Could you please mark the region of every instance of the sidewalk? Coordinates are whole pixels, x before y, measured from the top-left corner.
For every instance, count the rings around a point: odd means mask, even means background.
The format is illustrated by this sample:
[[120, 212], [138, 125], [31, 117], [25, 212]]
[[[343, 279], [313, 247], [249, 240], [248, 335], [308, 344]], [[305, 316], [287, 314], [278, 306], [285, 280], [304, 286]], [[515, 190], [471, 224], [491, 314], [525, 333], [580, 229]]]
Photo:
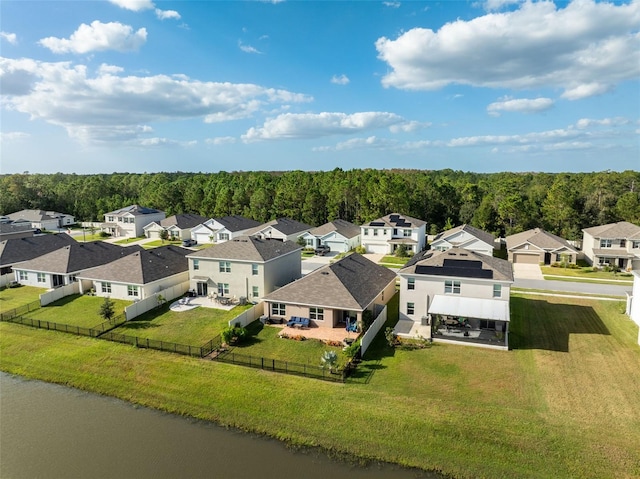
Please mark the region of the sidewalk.
[[618, 279], [593, 278], [579, 277], [575, 276], [559, 275], [544, 274], [544, 277], [557, 278], [563, 278], [569, 280], [575, 279], [577, 281], [575, 282], [584, 281], [614, 282], [628, 284], [633, 284], [633, 279], [626, 280]]

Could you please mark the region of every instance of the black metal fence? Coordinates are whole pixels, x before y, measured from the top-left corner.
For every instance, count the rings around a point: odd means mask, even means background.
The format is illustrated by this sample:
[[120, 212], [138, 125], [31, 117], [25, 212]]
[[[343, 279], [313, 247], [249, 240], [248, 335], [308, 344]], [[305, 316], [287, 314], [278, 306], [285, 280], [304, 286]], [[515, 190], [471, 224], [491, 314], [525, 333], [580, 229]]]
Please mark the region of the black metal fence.
[[24, 305], [18, 307], [5, 312], [0, 313], [0, 321], [8, 321], [12, 319], [23, 315], [27, 313], [35, 310], [41, 307], [39, 299], [31, 303]]

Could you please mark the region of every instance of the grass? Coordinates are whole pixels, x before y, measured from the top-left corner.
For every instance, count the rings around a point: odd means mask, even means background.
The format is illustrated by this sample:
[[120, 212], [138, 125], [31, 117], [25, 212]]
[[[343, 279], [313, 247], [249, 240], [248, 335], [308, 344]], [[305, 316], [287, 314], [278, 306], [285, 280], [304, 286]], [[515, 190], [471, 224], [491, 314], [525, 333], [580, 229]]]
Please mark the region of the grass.
[[142, 247], [146, 249], [155, 248], [160, 246], [171, 245], [175, 245], [180, 246], [182, 245], [182, 241], [178, 240], [170, 241], [172, 240], [166, 240], [164, 241], [160, 239], [152, 241], [148, 242], [147, 242], [142, 245]]
[[565, 276], [573, 278], [577, 278], [609, 280], [628, 281], [630, 284], [634, 281], [631, 273], [617, 273], [601, 271], [594, 271], [592, 267], [582, 267], [578, 269], [574, 269], [558, 267], [544, 266], [539, 266], [543, 275], [554, 275]]
[[122, 244], [127, 244], [138, 241], [146, 238], [144, 237], [146, 236], [140, 236], [142, 237], [125, 238], [113, 242], [113, 244], [124, 245]]
[[28, 286], [21, 286], [14, 288], [7, 288], [0, 290], [0, 312], [6, 312], [16, 308], [39, 300], [40, 295], [46, 292], [46, 288], [40, 288]]
[[592, 298], [595, 296], [605, 298], [610, 298], [615, 299], [626, 300], [626, 296], [607, 295], [603, 294], [587, 293], [564, 291], [558, 291], [541, 289], [517, 288], [511, 288], [512, 295], [517, 294], [538, 293], [542, 293], [553, 294], [563, 296], [581, 296], [587, 298]]
[[92, 234], [86, 233], [86, 234], [81, 237], [82, 236], [74, 236], [74, 239], [76, 239], [76, 241], [83, 242], [99, 241], [103, 241], [110, 238], [110, 236], [103, 237], [105, 236], [100, 235], [100, 233]]
[[512, 297], [511, 352], [442, 344], [415, 351], [392, 350], [381, 337], [377, 339], [354, 379], [342, 385], [147, 350], [139, 350], [126, 345], [0, 322], [0, 370], [119, 397], [135, 403], [272, 436], [300, 446], [317, 446], [348, 457], [378, 459], [440, 472], [458, 478], [623, 478], [640, 477], [640, 416], [636, 410], [640, 400], [640, 349], [637, 344], [638, 329], [622, 312], [622, 303], [582, 299], [523, 297]]
[[387, 255], [382, 257], [378, 263], [380, 264], [391, 265], [397, 265], [401, 267], [403, 266], [409, 261], [410, 257], [398, 257], [390, 255]]
[[[95, 296], [81, 295], [72, 295], [63, 298], [55, 302], [41, 308], [27, 315], [30, 318], [64, 324], [90, 328], [103, 322], [104, 320], [99, 314], [100, 306], [104, 302], [104, 298]], [[133, 302], [113, 299], [116, 316], [124, 313], [124, 308]]]
[[559, 281], [579, 283], [604, 284], [608, 285], [627, 286], [632, 284], [632, 281], [627, 282], [625, 281], [612, 281], [596, 279], [589, 279], [577, 277], [567, 276], [558, 276], [560, 277], [552, 276], [544, 276], [544, 280], [555, 281]]

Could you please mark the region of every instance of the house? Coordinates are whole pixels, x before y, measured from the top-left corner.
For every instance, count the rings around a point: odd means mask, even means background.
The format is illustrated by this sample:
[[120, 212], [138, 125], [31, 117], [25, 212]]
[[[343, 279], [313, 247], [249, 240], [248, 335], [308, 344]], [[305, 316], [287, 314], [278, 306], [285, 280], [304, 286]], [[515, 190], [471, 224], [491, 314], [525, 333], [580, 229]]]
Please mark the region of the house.
[[461, 248], [452, 248], [446, 251], [427, 251], [415, 256], [398, 274], [400, 278], [400, 319], [396, 327], [396, 333], [400, 336], [411, 337], [420, 336], [439, 341], [461, 342], [465, 344], [481, 345], [508, 350], [508, 337], [510, 316], [509, 307], [510, 288], [513, 282], [512, 265], [508, 261]]
[[143, 248], [137, 246], [124, 247], [100, 241], [81, 243], [75, 242], [46, 254], [14, 266], [15, 278], [20, 284], [44, 288], [53, 288], [75, 282], [78, 275], [85, 270], [97, 266], [109, 263]]
[[509, 261], [513, 263], [544, 264], [548, 265], [557, 262], [564, 262], [574, 264], [580, 257], [580, 252], [566, 240], [540, 228], [535, 228], [530, 230], [519, 233], [506, 237], [506, 243]]
[[583, 229], [583, 250], [586, 260], [593, 266], [615, 265], [624, 270], [640, 270], [640, 226], [624, 221], [620, 222]]
[[181, 240], [191, 239], [191, 229], [208, 220], [205, 217], [193, 214], [178, 214], [158, 221], [154, 221], [143, 227], [144, 236], [148, 238], [160, 238], [161, 231], [167, 231], [167, 238], [174, 240]]
[[131, 238], [144, 236], [144, 227], [153, 222], [158, 222], [166, 218], [165, 212], [154, 209], [144, 207], [137, 205], [131, 205], [120, 209], [109, 212], [104, 215], [105, 221], [101, 226], [103, 230], [116, 237], [127, 237]]
[[48, 211], [32, 209], [27, 209], [6, 215], [6, 217], [16, 224], [21, 223], [26, 223], [30, 224], [32, 228], [43, 230], [56, 230], [60, 228], [64, 228], [69, 226], [75, 224], [75, 220], [74, 216], [68, 214], [52, 211]]
[[414, 254], [423, 250], [426, 245], [426, 222], [404, 215], [393, 213], [365, 224], [361, 226], [361, 243], [368, 253], [389, 254], [393, 254], [398, 247], [402, 244], [407, 248], [407, 252]]
[[26, 223], [0, 223], [0, 241], [34, 236], [35, 230], [30, 224], [25, 222]]
[[396, 273], [375, 263], [361, 255], [354, 253], [314, 271], [306, 276], [275, 291], [265, 297], [265, 315], [272, 319], [288, 320], [292, 317], [308, 318], [311, 327], [345, 329], [348, 324], [361, 324], [364, 312], [368, 310], [374, 314], [395, 295]]
[[467, 224], [464, 224], [445, 231], [437, 235], [431, 243], [431, 249], [437, 251], [445, 251], [454, 247], [462, 248], [491, 256], [493, 256], [495, 238], [491, 234]]
[[263, 238], [267, 238], [285, 241], [297, 242], [299, 237], [314, 228], [313, 227], [304, 223], [287, 218], [278, 218], [251, 229], [245, 233], [249, 236], [257, 236]]
[[189, 272], [187, 256], [191, 250], [171, 245], [167, 245], [148, 250], [140, 249], [109, 263], [82, 271], [76, 276], [81, 285], [81, 292], [93, 289], [97, 296], [110, 297], [115, 299], [132, 300], [139, 300], [147, 298], [160, 291], [189, 281]]
[[[627, 293], [627, 302], [626, 313], [635, 324], [640, 328], [640, 270], [632, 270], [633, 280], [633, 288], [631, 294]], [[638, 339], [638, 343], [640, 346], [640, 330], [639, 328]]]
[[284, 285], [301, 277], [301, 263], [300, 246], [293, 242], [259, 238], [254, 236], [241, 236], [192, 253], [188, 255], [189, 267], [190, 288], [197, 292], [198, 297], [212, 294], [225, 297], [243, 297], [255, 302], [265, 295]]
[[260, 225], [260, 223], [254, 220], [237, 215], [227, 216], [209, 219], [194, 227], [191, 232], [191, 238], [199, 244], [212, 243], [220, 243], [244, 235], [247, 231]]
[[360, 245], [360, 227], [343, 219], [337, 219], [312, 229], [302, 235], [307, 248], [315, 248], [322, 245], [328, 246], [332, 252], [342, 253], [347, 252]]

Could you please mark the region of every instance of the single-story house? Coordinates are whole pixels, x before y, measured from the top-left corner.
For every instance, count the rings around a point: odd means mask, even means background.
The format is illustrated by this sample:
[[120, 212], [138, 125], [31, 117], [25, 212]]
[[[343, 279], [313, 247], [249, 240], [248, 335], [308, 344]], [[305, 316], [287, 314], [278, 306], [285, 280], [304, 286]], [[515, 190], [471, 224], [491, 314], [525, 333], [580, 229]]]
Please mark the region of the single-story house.
[[265, 315], [272, 319], [288, 320], [293, 317], [309, 319], [310, 327], [329, 328], [345, 328], [351, 324], [361, 324], [364, 311], [368, 310], [374, 313], [385, 305], [395, 295], [396, 273], [375, 263], [361, 255], [354, 253], [314, 271], [304, 277], [265, 296]]
[[251, 229], [245, 233], [249, 236], [257, 236], [263, 238], [276, 239], [276, 240], [297, 242], [299, 237], [314, 228], [313, 227], [301, 222], [287, 218], [278, 218]]
[[393, 213], [365, 224], [361, 226], [361, 243], [368, 253], [387, 254], [393, 254], [400, 245], [404, 245], [408, 253], [413, 254], [420, 252], [426, 247], [426, 222], [409, 216]]
[[14, 239], [34, 236], [35, 230], [29, 223], [0, 223], [0, 241], [4, 241], [10, 239]]
[[260, 225], [260, 223], [254, 220], [237, 215], [227, 216], [209, 219], [194, 227], [191, 233], [191, 238], [199, 244], [214, 243], [221, 243], [240, 236], [244, 235], [247, 231]]
[[624, 221], [583, 229], [583, 250], [586, 260], [594, 266], [616, 265], [623, 270], [640, 270], [640, 226]]
[[564, 262], [574, 264], [580, 257], [580, 251], [572, 245], [565, 239], [539, 228], [535, 228], [523, 232], [512, 235], [506, 237], [506, 243], [508, 255], [508, 260], [514, 263], [543, 264], [548, 265], [557, 262]]
[[17, 265], [52, 252], [61, 248], [77, 242], [71, 237], [63, 232], [59, 234], [44, 234], [46, 235], [8, 239], [0, 242], [0, 276], [11, 274], [11, 278], [13, 281], [13, 268]]
[[131, 238], [144, 236], [144, 227], [153, 222], [159, 222], [166, 217], [165, 212], [151, 208], [144, 207], [137, 205], [131, 205], [109, 212], [104, 215], [105, 221], [101, 224], [102, 230], [116, 237], [126, 237]]
[[455, 247], [477, 252], [491, 256], [493, 255], [495, 240], [494, 236], [484, 231], [467, 224], [463, 224], [440, 233], [435, 237], [431, 243], [431, 249], [438, 251], [445, 251]]
[[167, 231], [168, 238], [172, 240], [182, 240], [191, 239], [191, 229], [208, 220], [205, 217], [193, 214], [177, 214], [163, 219], [158, 222], [155, 221], [143, 227], [144, 235], [148, 238], [160, 238], [161, 231]]
[[332, 252], [342, 253], [350, 251], [360, 245], [360, 227], [345, 220], [337, 219], [312, 229], [302, 235], [307, 248], [315, 248], [322, 245], [328, 246]]
[[189, 281], [188, 262], [186, 255], [193, 251], [170, 244], [156, 248], [147, 250], [141, 249], [109, 263], [82, 271], [77, 277], [81, 284], [81, 293], [93, 289], [97, 296], [110, 297], [115, 299], [132, 300], [141, 300], [170, 287]]
[[30, 224], [32, 228], [44, 230], [55, 230], [75, 224], [75, 220], [74, 216], [65, 213], [61, 213], [53, 211], [48, 211], [32, 209], [26, 209], [6, 215], [13, 223], [26, 223]]

